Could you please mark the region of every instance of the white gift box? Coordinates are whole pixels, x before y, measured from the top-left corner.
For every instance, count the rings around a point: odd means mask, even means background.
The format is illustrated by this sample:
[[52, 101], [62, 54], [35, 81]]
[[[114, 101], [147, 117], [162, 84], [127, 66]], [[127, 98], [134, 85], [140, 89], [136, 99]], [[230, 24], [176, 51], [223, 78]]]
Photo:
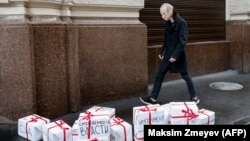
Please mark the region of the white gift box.
[[53, 122], [52, 122], [43, 126], [43, 141], [60, 141], [58, 140], [65, 141], [72, 141], [71, 127], [65, 122], [62, 120], [58, 120]]
[[101, 114], [105, 114], [109, 115], [110, 119], [115, 117], [115, 108], [106, 107], [98, 106], [92, 106], [92, 107], [86, 110], [88, 112]]
[[72, 137], [72, 141], [79, 141], [80, 135], [80, 131], [79, 127], [80, 129], [79, 125], [80, 119], [79, 119], [75, 120], [75, 121], [72, 127], [71, 128]]
[[25, 138], [25, 139], [33, 141], [37, 141], [42, 139], [43, 131], [43, 125], [48, 124], [50, 121], [50, 119], [40, 116], [36, 114], [34, 114], [18, 119], [18, 135]]
[[192, 121], [190, 124], [201, 125], [214, 125], [215, 123], [215, 112], [210, 110], [204, 109], [200, 109], [198, 115], [198, 117], [193, 120]]
[[110, 140], [111, 129], [110, 128], [110, 117], [106, 114], [99, 114], [95, 112], [94, 113], [85, 111], [87, 112], [81, 113], [80, 114], [78, 120], [77, 119], [72, 127], [72, 131], [73, 141], [82, 140], [89, 140], [93, 138], [99, 138], [106, 139]]
[[170, 121], [171, 125], [189, 125], [190, 121], [195, 119], [196, 117], [197, 119], [199, 109], [198, 108], [197, 104], [194, 102], [170, 102], [171, 109], [170, 110]]
[[110, 141], [133, 141], [132, 130], [132, 125], [127, 122], [124, 120], [118, 117], [111, 119], [111, 134]]
[[161, 125], [165, 124], [164, 115], [164, 110], [159, 104], [156, 104], [152, 105], [147, 105], [143, 106], [133, 107], [133, 116], [134, 134], [134, 140], [144, 140], [144, 125]]
[[80, 134], [81, 136], [80, 128], [79, 124], [81, 125], [81, 123], [79, 123], [81, 120], [75, 120], [75, 122], [72, 127], [71, 129], [72, 135], [72, 141], [110, 141], [110, 137], [107, 135], [108, 136], [98, 137], [93, 137], [89, 139], [81, 139], [81, 138]]
[[166, 125], [170, 125], [171, 124], [170, 121], [170, 113], [171, 105], [168, 103], [164, 104], [160, 106], [164, 109], [164, 117], [165, 123]]

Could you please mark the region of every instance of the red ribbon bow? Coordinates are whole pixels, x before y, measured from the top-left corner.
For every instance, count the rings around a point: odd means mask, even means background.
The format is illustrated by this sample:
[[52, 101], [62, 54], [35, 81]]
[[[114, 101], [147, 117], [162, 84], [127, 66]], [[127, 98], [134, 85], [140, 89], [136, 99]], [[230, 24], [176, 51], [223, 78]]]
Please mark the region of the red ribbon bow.
[[192, 109], [188, 107], [188, 105], [186, 103], [185, 101], [184, 104], [186, 108], [186, 110], [182, 110], [181, 112], [185, 114], [182, 116], [174, 116], [171, 118], [187, 118], [187, 124], [189, 124], [189, 120], [196, 118], [198, 115], [194, 113]]
[[105, 114], [99, 115], [95, 115], [88, 111], [87, 111], [83, 114], [87, 114], [83, 116], [80, 116], [80, 119], [84, 120], [88, 120], [88, 139], [90, 139], [91, 133], [90, 131], [91, 127], [91, 117], [96, 116], [108, 116]]
[[55, 121], [55, 123], [56, 125], [52, 127], [48, 128], [48, 133], [47, 137], [48, 139], [47, 140], [49, 141], [49, 130], [55, 127], [59, 127], [58, 126], [62, 129], [63, 129], [64, 141], [66, 141], [66, 130], [67, 130], [71, 129], [67, 127], [63, 127], [64, 123], [65, 124], [67, 123], [62, 120], [58, 120], [60, 121]]
[[31, 122], [37, 122], [39, 118], [40, 119], [43, 120], [43, 122], [44, 120], [47, 125], [47, 120], [42, 117], [35, 114], [34, 114], [30, 116], [34, 116], [30, 118], [32, 119], [30, 120], [26, 123], [26, 137], [28, 140], [28, 124]]
[[145, 108], [142, 108], [138, 110], [144, 112], [149, 112], [149, 125], [151, 125], [151, 111], [152, 111], [156, 112], [157, 110], [157, 108], [153, 108], [149, 107], [146, 105], [145, 104]]
[[91, 114], [92, 113], [87, 111], [85, 112], [86, 116], [85, 114], [82, 119], [84, 120], [88, 120], [88, 131], [87, 136], [88, 134], [88, 139], [89, 139], [91, 135], [90, 131], [91, 125], [91, 116], [94, 116]]
[[124, 138], [126, 138], [123, 140], [127, 141], [127, 137], [126, 128], [122, 123], [126, 121], [118, 117], [117, 117], [113, 119], [114, 122], [115, 123], [110, 126], [119, 125], [121, 125], [123, 129], [124, 134]]

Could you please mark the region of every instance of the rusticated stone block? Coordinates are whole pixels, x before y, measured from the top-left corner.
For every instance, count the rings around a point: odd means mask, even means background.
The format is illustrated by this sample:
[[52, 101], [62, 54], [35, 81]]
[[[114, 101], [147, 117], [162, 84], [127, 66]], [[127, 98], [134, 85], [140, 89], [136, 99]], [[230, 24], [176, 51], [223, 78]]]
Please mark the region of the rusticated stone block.
[[99, 25], [94, 26], [82, 25], [78, 25], [79, 29], [79, 63], [80, 77], [81, 99], [82, 105], [86, 105], [99, 103], [126, 98], [143, 95], [147, 94], [148, 73], [147, 66], [148, 60], [147, 62], [146, 31], [146, 27], [143, 25], [115, 25], [111, 26]]

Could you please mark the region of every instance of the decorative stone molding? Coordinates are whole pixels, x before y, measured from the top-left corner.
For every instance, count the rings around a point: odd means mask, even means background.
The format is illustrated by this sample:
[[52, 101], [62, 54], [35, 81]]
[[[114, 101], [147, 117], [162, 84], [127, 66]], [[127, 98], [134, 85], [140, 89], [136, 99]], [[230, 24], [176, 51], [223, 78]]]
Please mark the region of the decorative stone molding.
[[248, 0], [226, 0], [227, 5], [226, 3], [227, 8], [226, 6], [227, 12], [227, 20], [245, 20], [250, 19], [250, 1]]
[[99, 5], [111, 7], [110, 6], [116, 7], [114, 6], [123, 7], [121, 6], [126, 7], [124, 6], [129, 7], [138, 7], [140, 8], [144, 6], [144, 0], [73, 0], [75, 4], [91, 5]]
[[73, 0], [64, 0], [61, 6], [61, 16], [66, 17], [70, 17], [71, 16], [71, 12], [70, 8], [74, 5], [73, 2]]
[[5, 3], [9, 3], [9, 0], [1, 0], [0, 3], [1, 4]]
[[18, 0], [20, 1], [9, 1], [5, 3], [0, 2], [0, 16], [4, 16], [7, 15], [5, 16], [18, 15], [26, 15], [27, 13], [26, 7], [25, 6], [26, 0], [21, 0], [23, 1]]
[[119, 18], [139, 18], [139, 10], [144, 7], [144, 0], [2, 0], [0, 3], [0, 16], [20, 15], [32, 17], [35, 16], [47, 16], [70, 17], [75, 17], [80, 18], [78, 17], [91, 18], [89, 17], [97, 18], [95, 17], [106, 18], [114, 17]]
[[250, 1], [248, 0], [240, 0], [234, 1], [236, 0], [230, 0], [230, 13], [233, 14], [242, 13], [246, 13], [250, 12]]

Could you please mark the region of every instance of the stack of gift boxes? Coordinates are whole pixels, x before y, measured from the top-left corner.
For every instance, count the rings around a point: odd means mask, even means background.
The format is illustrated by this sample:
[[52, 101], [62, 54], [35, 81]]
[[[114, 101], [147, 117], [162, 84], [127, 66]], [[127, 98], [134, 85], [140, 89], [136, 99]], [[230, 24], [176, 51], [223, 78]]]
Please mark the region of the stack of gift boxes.
[[79, 118], [77, 119], [72, 127], [72, 131], [73, 139], [72, 141], [132, 141], [132, 125], [127, 122], [119, 117], [115, 115], [115, 110], [114, 108], [95, 106], [94, 106], [84, 112], [85, 113], [80, 113]]
[[143, 141], [144, 139], [144, 125], [214, 125], [215, 119], [215, 112], [205, 109], [199, 109], [195, 102], [171, 102], [163, 105], [156, 104], [154, 105], [149, 105], [134, 107], [133, 110], [133, 118], [134, 136], [134, 140], [137, 141]]
[[195, 103], [196, 102], [171, 102], [163, 105], [156, 104], [154, 105], [148, 105], [133, 107], [133, 123], [131, 124], [123, 119], [116, 115], [114, 108], [98, 106], [94, 106], [79, 114], [78, 118], [77, 118], [72, 126], [68, 125], [65, 121], [61, 120], [53, 121], [53, 122], [49, 119], [35, 114], [24, 117], [18, 120], [18, 135], [28, 140], [35, 141], [43, 140], [44, 141], [56, 141], [60, 140], [65, 141], [134, 141], [144, 141], [144, 125], [213, 125], [215, 120], [215, 112], [205, 109], [199, 109]]
[[132, 129], [132, 125], [127, 122], [123, 119], [115, 115], [115, 108], [96, 106], [94, 106], [81, 113], [80, 113], [78, 117], [72, 126], [68, 125], [65, 121], [61, 120], [53, 121], [52, 123], [50, 119], [35, 114], [31, 115], [18, 119], [18, 135], [28, 140], [35, 141], [41, 141], [39, 140], [48, 141], [60, 141], [58, 140], [65, 141], [132, 141], [133, 139], [132, 133], [133, 133]]

